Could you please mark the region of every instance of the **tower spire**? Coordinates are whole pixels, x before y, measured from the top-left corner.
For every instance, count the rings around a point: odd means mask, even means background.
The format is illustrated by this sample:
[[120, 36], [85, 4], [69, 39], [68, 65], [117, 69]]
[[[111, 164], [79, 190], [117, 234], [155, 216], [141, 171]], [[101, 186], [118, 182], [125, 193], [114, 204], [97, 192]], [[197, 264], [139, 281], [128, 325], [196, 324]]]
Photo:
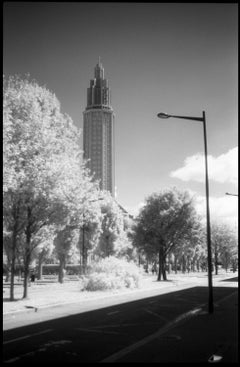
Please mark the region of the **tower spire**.
[[104, 79], [104, 69], [101, 63], [101, 59], [99, 55], [98, 60], [98, 62], [95, 68], [95, 78], [100, 79]]

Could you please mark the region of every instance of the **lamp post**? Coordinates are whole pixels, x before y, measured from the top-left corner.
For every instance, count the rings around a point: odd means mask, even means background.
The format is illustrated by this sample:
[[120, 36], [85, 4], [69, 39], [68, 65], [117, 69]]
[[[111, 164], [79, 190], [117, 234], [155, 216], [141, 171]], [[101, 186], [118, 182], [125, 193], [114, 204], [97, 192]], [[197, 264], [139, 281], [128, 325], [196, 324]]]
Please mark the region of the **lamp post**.
[[226, 192], [225, 195], [234, 196], [238, 196], [238, 194], [233, 194]]
[[208, 310], [209, 314], [213, 313], [214, 307], [213, 302], [213, 298], [212, 275], [212, 265], [211, 242], [211, 234], [210, 221], [209, 198], [209, 192], [208, 171], [207, 148], [206, 122], [205, 111], [202, 112], [202, 117], [179, 116], [175, 115], [171, 115], [164, 113], [159, 113], [156, 115], [160, 118], [166, 119], [171, 117], [176, 118], [188, 120], [198, 121], [203, 123], [204, 146], [205, 164], [205, 177], [206, 199], [206, 219], [207, 239], [208, 262], [208, 289], [209, 293], [208, 298]]

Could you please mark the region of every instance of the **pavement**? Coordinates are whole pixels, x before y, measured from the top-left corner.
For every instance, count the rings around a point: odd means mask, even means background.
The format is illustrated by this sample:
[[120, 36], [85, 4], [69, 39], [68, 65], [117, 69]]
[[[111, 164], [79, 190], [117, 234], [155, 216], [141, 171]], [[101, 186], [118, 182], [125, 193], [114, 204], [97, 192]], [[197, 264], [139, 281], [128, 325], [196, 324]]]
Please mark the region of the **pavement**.
[[[22, 299], [23, 287], [21, 282], [16, 283], [14, 293], [15, 297], [15, 301], [11, 302], [9, 300], [9, 296], [10, 284], [4, 284], [3, 292], [3, 314], [5, 318], [9, 315], [14, 315], [38, 311], [49, 308], [58, 307], [70, 304], [79, 304], [80, 308], [85, 303], [89, 304], [92, 301], [103, 299], [118, 299], [126, 295], [130, 299], [139, 298], [147, 292], [145, 291], [161, 293], [174, 291], [176, 287], [179, 287], [179, 282], [174, 280], [167, 282], [157, 282], [155, 277], [144, 277], [142, 287], [134, 289], [129, 289], [110, 291], [87, 291], [81, 292], [80, 289], [79, 282], [75, 281], [67, 281], [62, 284], [56, 283], [51, 283], [45, 280], [32, 283], [29, 289], [29, 297], [26, 299]], [[181, 288], [187, 288], [191, 286], [187, 280], [181, 282]]]

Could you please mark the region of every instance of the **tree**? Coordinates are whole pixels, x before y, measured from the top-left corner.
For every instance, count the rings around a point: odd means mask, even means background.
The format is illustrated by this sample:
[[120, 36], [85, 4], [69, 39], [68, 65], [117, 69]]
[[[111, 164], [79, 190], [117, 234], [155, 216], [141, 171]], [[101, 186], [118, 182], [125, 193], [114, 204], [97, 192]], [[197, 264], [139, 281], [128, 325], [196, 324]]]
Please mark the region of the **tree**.
[[48, 225], [50, 226], [45, 226], [40, 229], [34, 239], [33, 239], [36, 244], [36, 246], [34, 246], [33, 255], [33, 259], [37, 259], [38, 269], [38, 279], [41, 280], [42, 276], [42, 265], [44, 261], [50, 257], [52, 253], [54, 248], [54, 244], [53, 242], [56, 235], [56, 229], [54, 225]]
[[176, 274], [179, 266], [182, 272], [183, 273], [191, 271], [200, 270], [200, 261], [204, 258], [203, 255], [204, 253], [206, 256], [206, 237], [205, 230], [202, 224], [200, 217], [199, 218], [197, 230], [190, 232], [189, 236], [184, 239], [184, 241], [180, 241], [172, 250], [174, 259], [173, 259], [175, 271]]
[[79, 195], [75, 197], [75, 202], [85, 195], [90, 179], [82, 158], [82, 153], [80, 149], [80, 133], [68, 115], [61, 113], [60, 104], [55, 95], [44, 87], [40, 87], [36, 82], [11, 76], [8, 80], [4, 79], [4, 204], [4, 214], [8, 229], [12, 234], [12, 277], [14, 272], [14, 264], [18, 237], [21, 238], [23, 255], [25, 267], [24, 278], [24, 292], [23, 297], [27, 298], [27, 288], [29, 273], [29, 266], [33, 252], [40, 242], [32, 241], [42, 228], [51, 224], [66, 225], [74, 219], [74, 203], [68, 198], [77, 190]]
[[159, 268], [158, 273], [158, 282], [163, 276], [163, 280], [167, 280], [166, 273], [166, 257], [176, 246], [180, 246], [185, 241], [189, 240], [196, 234], [199, 229], [199, 222], [194, 208], [193, 201], [188, 192], [181, 192], [174, 188], [159, 193], [155, 193], [149, 196], [137, 219], [137, 224], [135, 229], [136, 235], [135, 244], [144, 249], [146, 253], [150, 255], [154, 254], [158, 255]]
[[232, 227], [228, 224], [217, 221], [212, 221], [211, 228], [211, 241], [213, 253], [213, 257], [215, 268], [215, 274], [218, 274], [218, 268], [219, 264], [223, 264], [224, 268], [227, 270], [232, 262], [233, 265], [237, 256], [237, 241], [236, 234]]
[[112, 255], [119, 256], [124, 256], [127, 252], [131, 246], [130, 242], [128, 238], [126, 228], [127, 224], [124, 219], [124, 215], [117, 202], [112, 197], [109, 193], [105, 193], [104, 201], [101, 201], [102, 223], [101, 232], [98, 247], [95, 252], [101, 257], [108, 257]]
[[7, 256], [8, 264], [8, 268], [10, 272], [10, 301], [14, 301], [14, 283], [15, 265], [16, 259], [18, 255], [18, 248], [20, 243], [19, 239], [23, 230], [25, 220], [24, 216], [21, 216], [22, 202], [21, 197], [18, 195], [10, 188], [8, 192], [4, 191], [3, 210], [3, 221], [5, 229], [4, 242], [4, 249]]
[[80, 255], [81, 273], [85, 276], [89, 253], [94, 251], [97, 245], [100, 234], [101, 228], [101, 222], [102, 218], [99, 204], [98, 199], [93, 199], [88, 201], [88, 206], [86, 201], [82, 207], [82, 224], [80, 224], [80, 229], [79, 242], [78, 240], [79, 245]]
[[70, 252], [72, 248], [77, 246], [78, 237], [78, 233], [76, 229], [73, 229], [69, 226], [67, 226], [61, 230], [57, 233], [57, 235], [54, 240], [55, 250], [60, 263], [59, 267], [59, 271], [58, 278], [59, 282], [62, 283], [64, 282], [64, 277], [65, 269]]
[[138, 258], [136, 250], [133, 245], [132, 242], [132, 235], [134, 231], [133, 229], [134, 225], [134, 218], [126, 212], [123, 216], [123, 230], [121, 233], [123, 234], [121, 242], [123, 246], [119, 246], [120, 249], [119, 254], [124, 256], [127, 260], [131, 260], [137, 263], [138, 263]]
[[235, 263], [237, 262], [238, 254], [237, 241], [237, 237], [236, 233], [233, 228], [229, 225], [225, 223], [219, 222], [213, 222], [211, 227], [212, 241], [213, 252], [214, 254], [215, 271], [216, 275], [218, 271], [218, 265], [221, 263], [227, 272], [227, 269], [232, 265], [235, 269]]
[[3, 266], [6, 272], [6, 275], [5, 282], [9, 282], [10, 278], [11, 270], [11, 261], [12, 257], [11, 248], [11, 233], [10, 233], [5, 230], [3, 232]]

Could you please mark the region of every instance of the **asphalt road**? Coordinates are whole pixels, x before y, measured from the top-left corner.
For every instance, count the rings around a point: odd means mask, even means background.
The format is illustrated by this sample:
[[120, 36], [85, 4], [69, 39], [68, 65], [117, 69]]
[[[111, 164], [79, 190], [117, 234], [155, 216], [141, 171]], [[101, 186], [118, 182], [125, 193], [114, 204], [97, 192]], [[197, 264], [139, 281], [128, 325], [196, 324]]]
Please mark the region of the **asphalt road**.
[[[206, 303], [208, 296], [208, 288], [199, 286], [166, 294], [149, 297], [139, 300], [72, 315], [57, 318], [7, 330], [3, 333], [3, 362], [8, 363], [16, 362], [36, 364], [45, 362], [50, 363], [64, 363], [125, 362], [161, 362], [159, 355], [168, 360], [174, 360], [177, 355], [176, 346], [183, 342], [185, 332], [185, 340], [191, 340], [191, 333], [196, 333], [197, 327], [191, 327], [191, 332], [185, 326], [189, 324], [189, 319], [201, 311], [201, 307]], [[231, 298], [237, 294], [237, 290], [229, 287], [215, 287], [214, 292], [214, 300], [217, 309], [218, 303], [225, 302], [232, 305]], [[202, 362], [201, 358], [204, 358], [213, 351], [210, 344], [209, 349], [197, 362]], [[200, 335], [203, 340], [206, 336]], [[184, 343], [185, 349], [188, 344]], [[198, 322], [202, 322], [198, 317]]]

